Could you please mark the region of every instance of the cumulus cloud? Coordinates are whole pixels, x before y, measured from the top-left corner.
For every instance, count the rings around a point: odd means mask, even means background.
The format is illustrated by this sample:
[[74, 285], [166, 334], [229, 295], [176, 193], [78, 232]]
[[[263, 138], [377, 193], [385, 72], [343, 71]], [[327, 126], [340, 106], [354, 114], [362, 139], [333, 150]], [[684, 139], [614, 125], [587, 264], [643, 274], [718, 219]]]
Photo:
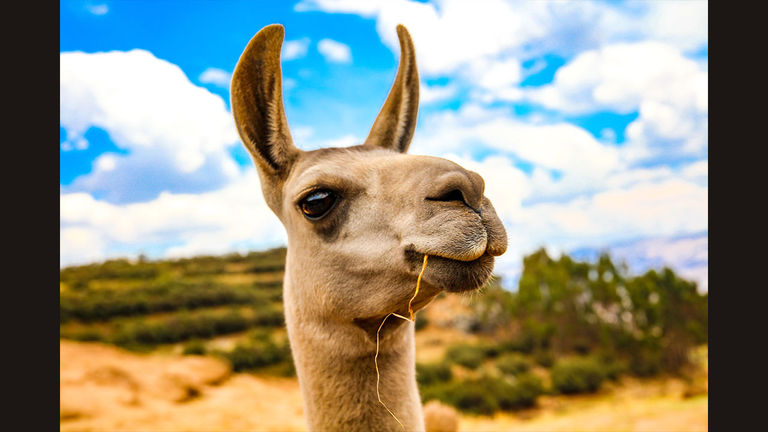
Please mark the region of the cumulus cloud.
[[216, 68], [208, 68], [200, 75], [199, 80], [202, 83], [208, 83], [216, 85], [223, 88], [229, 88], [232, 76], [229, 72]]
[[419, 93], [419, 103], [428, 104], [446, 100], [449, 99], [455, 95], [458, 89], [455, 85], [432, 85], [432, 86], [421, 83]]
[[62, 265], [71, 265], [108, 257], [124, 255], [126, 251], [133, 251], [134, 256], [144, 248], [165, 245], [165, 257], [192, 256], [198, 254], [215, 254], [284, 244], [286, 240], [283, 227], [264, 202], [256, 170], [250, 170], [219, 190], [197, 194], [163, 193], [153, 200], [139, 203], [115, 204], [95, 198], [87, 193], [65, 193], [60, 196], [61, 249], [60, 260]]
[[351, 51], [349, 46], [331, 39], [323, 39], [318, 42], [317, 49], [329, 62], [342, 63], [350, 63], [352, 60]]
[[282, 50], [281, 59], [285, 61], [289, 61], [303, 57], [307, 54], [310, 42], [310, 38], [302, 38], [302, 39], [287, 41], [283, 44]]
[[66, 131], [66, 145], [82, 148], [87, 144], [85, 133], [93, 127], [105, 130], [115, 145], [128, 153], [104, 155], [94, 163], [93, 171], [78, 178], [66, 188], [68, 192], [85, 191], [103, 195], [112, 202], [152, 199], [163, 190], [194, 192], [209, 190], [222, 186], [235, 176], [238, 170], [227, 149], [238, 142], [233, 120], [222, 98], [193, 84], [179, 67], [142, 50], [134, 50], [126, 52], [115, 51], [98, 53], [66, 52], [60, 54], [60, 124]]
[[465, 105], [458, 112], [446, 111], [429, 116], [422, 120], [423, 125], [413, 146], [415, 151], [438, 155], [455, 152], [461, 149], [485, 147], [499, 151], [514, 157], [520, 161], [530, 163], [548, 170], [557, 170], [591, 177], [618, 168], [619, 158], [616, 148], [599, 142], [585, 130], [569, 123], [541, 124], [530, 124], [515, 119], [508, 110], [499, 109], [492, 110], [475, 105]]
[[294, 7], [298, 11], [320, 10], [331, 13], [348, 13], [376, 19], [377, 29], [384, 42], [395, 52], [399, 52], [399, 43], [394, 28], [399, 23], [406, 25], [414, 38], [419, 55], [419, 66], [426, 75], [449, 74], [459, 70], [461, 66], [482, 61], [493, 61], [511, 55], [519, 57], [532, 57], [545, 52], [555, 52], [566, 56], [607, 43], [650, 39], [669, 43], [687, 51], [705, 47], [707, 43], [707, 2], [701, 1], [627, 2], [622, 4], [548, 1], [529, 2], [494, 0], [479, 2], [468, 2], [460, 0], [444, 0], [427, 3], [403, 0], [303, 0]]
[[628, 142], [625, 154], [629, 161], [649, 160], [663, 153], [665, 158], [684, 157], [706, 157], [708, 134], [708, 72], [699, 63], [687, 58], [675, 47], [657, 42], [641, 42], [629, 44], [615, 44], [584, 52], [558, 70], [552, 83], [526, 92], [527, 99], [559, 111], [572, 114], [583, 114], [605, 110], [622, 113], [639, 112], [639, 117], [627, 127], [626, 133]]

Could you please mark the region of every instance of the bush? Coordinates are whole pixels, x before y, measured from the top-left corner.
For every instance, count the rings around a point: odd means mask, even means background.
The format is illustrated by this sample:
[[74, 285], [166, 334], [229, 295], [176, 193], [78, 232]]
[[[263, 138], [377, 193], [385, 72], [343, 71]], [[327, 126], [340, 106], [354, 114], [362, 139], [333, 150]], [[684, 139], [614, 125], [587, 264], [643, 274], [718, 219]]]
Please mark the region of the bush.
[[274, 371], [279, 375], [289, 375], [295, 373], [292, 366], [293, 363], [290, 350], [288, 343], [278, 343], [266, 332], [262, 331], [253, 333], [248, 341], [237, 344], [231, 351], [218, 353], [231, 363], [233, 371], [237, 372], [258, 369], [282, 363], [290, 363], [290, 367], [278, 368]]
[[182, 355], [205, 355], [206, 351], [205, 345], [203, 341], [199, 339], [193, 339], [186, 344], [183, 348]]
[[454, 381], [441, 385], [429, 387], [423, 396], [424, 400], [436, 399], [455, 407], [463, 412], [477, 414], [490, 415], [499, 410], [500, 406], [495, 396], [487, 387], [487, 383], [482, 380], [470, 380], [468, 381]]
[[532, 407], [536, 405], [537, 398], [543, 393], [543, 387], [541, 379], [537, 376], [530, 373], [521, 373], [511, 382], [505, 380], [501, 381], [501, 385], [497, 391], [499, 403], [500, 407], [505, 410], [512, 410]]
[[640, 350], [631, 356], [629, 364], [629, 368], [632, 373], [640, 377], [648, 377], [656, 375], [660, 373], [662, 369], [662, 353], [660, 352], [649, 350]]
[[237, 285], [231, 286], [214, 284], [210, 282], [184, 283], [176, 283], [148, 283], [145, 287], [130, 289], [105, 289], [91, 290], [87, 289], [74, 292], [63, 292], [60, 297], [60, 321], [65, 322], [72, 319], [89, 322], [88, 321], [106, 320], [118, 316], [142, 315], [151, 313], [184, 309], [191, 309], [233, 304], [246, 304], [263, 305], [268, 304], [280, 289], [271, 285]]
[[548, 350], [543, 351], [537, 351], [533, 356], [535, 362], [539, 365], [546, 368], [551, 368], [555, 362], [555, 357], [553, 353]]
[[503, 355], [496, 360], [496, 366], [502, 373], [510, 375], [518, 375], [527, 371], [531, 368], [529, 364], [522, 355], [515, 353], [509, 353]]
[[499, 410], [514, 410], [534, 406], [539, 395], [543, 394], [543, 387], [540, 379], [533, 374], [522, 374], [518, 377], [499, 379], [487, 376], [461, 381], [453, 381], [425, 387], [422, 391], [423, 401], [438, 400], [453, 406], [464, 412], [485, 415], [490, 415]]
[[600, 362], [605, 378], [612, 381], [616, 381], [623, 374], [627, 371], [627, 365], [623, 362], [617, 359], [617, 357], [613, 354], [604, 352], [596, 355], [595, 358]]
[[251, 314], [245, 315], [240, 310], [234, 309], [221, 313], [208, 311], [196, 312], [182, 311], [162, 320], [147, 322], [141, 319], [127, 319], [118, 324], [109, 342], [125, 347], [148, 346], [162, 344], [174, 343], [196, 338], [205, 339], [218, 335], [241, 331], [253, 326], [280, 326], [283, 322], [282, 312], [276, 307], [269, 306], [252, 309]]
[[464, 344], [457, 344], [448, 348], [445, 355], [446, 360], [450, 362], [455, 363], [470, 369], [475, 369], [480, 366], [487, 356], [487, 352], [484, 346]]
[[423, 314], [418, 314], [416, 315], [415, 324], [415, 331], [418, 331], [422, 329], [428, 325], [429, 321], [425, 314], [421, 313]]
[[416, 378], [419, 385], [422, 386], [431, 385], [437, 383], [450, 381], [453, 377], [450, 365], [443, 363], [433, 363], [429, 364], [421, 363], [416, 363]]
[[565, 394], [588, 393], [596, 392], [600, 387], [605, 377], [601, 364], [596, 359], [585, 357], [578, 357], [580, 358], [565, 359], [558, 362], [553, 368], [551, 372], [552, 386], [555, 391]]
[[505, 352], [518, 352], [526, 354], [530, 354], [533, 350], [534, 346], [534, 342], [532, 338], [528, 337], [519, 337], [504, 340], [499, 343], [499, 347], [500, 351]]

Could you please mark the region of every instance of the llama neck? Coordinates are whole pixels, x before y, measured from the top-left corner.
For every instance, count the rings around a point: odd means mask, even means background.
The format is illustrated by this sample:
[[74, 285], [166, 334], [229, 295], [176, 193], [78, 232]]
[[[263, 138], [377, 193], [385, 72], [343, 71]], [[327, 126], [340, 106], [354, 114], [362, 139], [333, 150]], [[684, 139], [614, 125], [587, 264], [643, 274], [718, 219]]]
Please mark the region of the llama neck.
[[[402, 429], [395, 419], [378, 401], [376, 387], [377, 376], [374, 361], [376, 345], [367, 334], [354, 324], [315, 320], [302, 314], [290, 299], [289, 290], [286, 290], [286, 322], [292, 350], [304, 402], [305, 412], [310, 430], [316, 431], [337, 430], [397, 431]], [[380, 376], [379, 391], [381, 399], [400, 421], [406, 431], [424, 431], [424, 424], [420, 399], [415, 379], [415, 349], [413, 324], [408, 322], [394, 323], [400, 319], [390, 315], [385, 326], [390, 328], [380, 339], [378, 361]]]

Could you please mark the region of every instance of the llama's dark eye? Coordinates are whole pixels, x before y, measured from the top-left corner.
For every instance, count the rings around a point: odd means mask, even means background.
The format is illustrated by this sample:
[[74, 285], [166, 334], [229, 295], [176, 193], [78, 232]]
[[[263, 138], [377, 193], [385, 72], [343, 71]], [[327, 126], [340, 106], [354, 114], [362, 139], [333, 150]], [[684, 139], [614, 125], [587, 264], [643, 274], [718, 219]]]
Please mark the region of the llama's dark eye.
[[304, 215], [311, 220], [317, 220], [326, 215], [338, 200], [338, 195], [331, 190], [321, 189], [311, 193], [301, 200], [299, 204]]

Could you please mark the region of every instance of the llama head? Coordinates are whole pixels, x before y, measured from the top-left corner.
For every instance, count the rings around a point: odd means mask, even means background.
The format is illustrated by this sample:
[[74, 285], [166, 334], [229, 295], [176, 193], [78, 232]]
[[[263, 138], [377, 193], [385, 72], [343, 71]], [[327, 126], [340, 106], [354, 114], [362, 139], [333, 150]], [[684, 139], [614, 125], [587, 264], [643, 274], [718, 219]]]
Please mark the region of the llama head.
[[489, 200], [483, 196], [484, 184], [481, 176], [443, 158], [405, 154], [415, 129], [418, 107], [419, 80], [412, 41], [405, 27], [397, 26], [401, 49], [400, 65], [392, 88], [364, 144], [352, 147], [300, 151], [292, 142], [282, 103], [280, 53], [284, 32], [281, 25], [270, 25], [259, 31], [248, 44], [235, 69], [231, 85], [232, 109], [239, 134], [257, 166], [266, 202], [287, 229], [288, 250], [286, 283], [293, 288], [286, 298], [306, 314], [318, 315], [327, 320], [353, 321], [367, 330], [390, 312], [406, 313], [425, 254], [429, 255], [420, 293], [413, 304], [415, 310], [423, 307], [442, 290], [457, 292], [477, 289], [490, 278], [495, 256], [501, 255], [507, 248], [506, 232]]

